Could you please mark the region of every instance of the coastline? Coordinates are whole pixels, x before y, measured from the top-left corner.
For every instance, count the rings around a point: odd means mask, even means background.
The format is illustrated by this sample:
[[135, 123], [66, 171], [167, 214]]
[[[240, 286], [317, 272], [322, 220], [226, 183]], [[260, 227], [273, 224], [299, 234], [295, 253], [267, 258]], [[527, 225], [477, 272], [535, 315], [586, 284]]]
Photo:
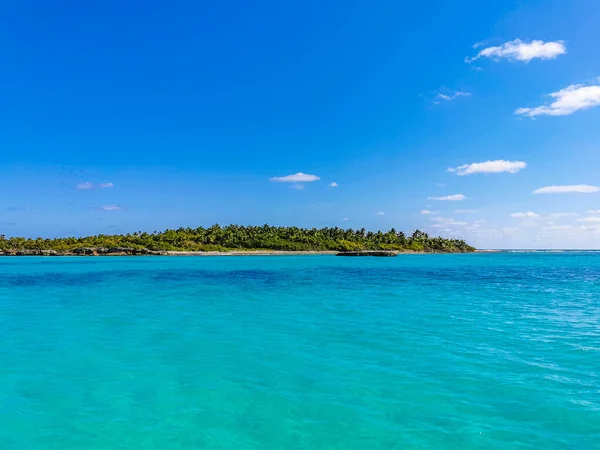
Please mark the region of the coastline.
[[166, 251], [164, 256], [281, 256], [304, 255], [335, 255], [340, 252], [334, 251], [279, 251], [257, 250], [250, 250], [248, 251], [234, 251], [228, 252], [208, 251], [204, 252], [200, 251]]
[[[28, 250], [0, 251], [0, 257], [25, 257], [29, 256], [58, 257], [100, 257], [133, 256], [151, 256], [212, 257], [243, 256], [310, 256], [325, 255], [334, 256], [338, 255], [340, 251], [295, 251], [243, 250], [221, 251], [153, 251], [145, 249], [112, 249], [105, 251], [90, 248], [81, 250], [61, 252], [50, 250]], [[475, 254], [518, 253], [557, 253], [580, 252], [600, 253], [600, 250], [589, 249], [585, 250], [575, 249], [558, 250], [554, 249], [542, 250], [520, 249], [503, 250], [495, 249], [478, 249], [472, 252], [437, 252], [415, 251], [408, 250], [404, 251], [388, 251], [396, 255], [459, 254]]]
[[[99, 257], [122, 256], [178, 256], [199, 257], [254, 256], [309, 256], [324, 255], [335, 256], [339, 254], [339, 251], [288, 251], [250, 250], [214, 251], [155, 251], [144, 249], [116, 248], [115, 249], [93, 248], [85, 248], [72, 251], [61, 252], [53, 250], [32, 250], [0, 251], [0, 257], [29, 257], [33, 256], [52, 257]], [[389, 251], [395, 255], [412, 254], [452, 254], [461, 252], [435, 252], [413, 251], [408, 250], [406, 251]]]

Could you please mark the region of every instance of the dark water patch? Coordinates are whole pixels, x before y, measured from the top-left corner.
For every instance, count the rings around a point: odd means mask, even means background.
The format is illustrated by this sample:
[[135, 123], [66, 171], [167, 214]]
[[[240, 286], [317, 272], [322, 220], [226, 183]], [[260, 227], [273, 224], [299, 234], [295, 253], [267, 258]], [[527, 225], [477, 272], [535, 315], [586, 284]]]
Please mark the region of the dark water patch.
[[138, 270], [122, 270], [120, 271], [90, 272], [77, 273], [55, 272], [51, 272], [32, 274], [0, 274], [0, 287], [18, 287], [22, 288], [33, 287], [83, 287], [105, 283], [109, 283], [126, 279], [138, 279], [146, 276], [146, 272]]
[[166, 270], [153, 272], [151, 276], [153, 281], [163, 283], [181, 283], [208, 282], [238, 284], [242, 285], [245, 284], [272, 286], [289, 281], [293, 276], [289, 271], [285, 270], [199, 270], [187, 269], [185, 270]]

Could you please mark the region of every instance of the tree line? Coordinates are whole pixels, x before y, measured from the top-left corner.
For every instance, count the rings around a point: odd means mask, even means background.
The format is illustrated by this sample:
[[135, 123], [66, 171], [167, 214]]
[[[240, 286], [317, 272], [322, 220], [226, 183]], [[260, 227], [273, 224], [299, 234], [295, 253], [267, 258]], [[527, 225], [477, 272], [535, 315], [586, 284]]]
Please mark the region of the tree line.
[[108, 235], [102, 234], [84, 237], [48, 238], [29, 238], [0, 236], [0, 251], [27, 250], [42, 250], [71, 251], [78, 248], [122, 247], [164, 251], [221, 251], [244, 250], [305, 251], [336, 251], [387, 250], [429, 252], [470, 252], [476, 250], [463, 240], [433, 237], [418, 229], [409, 235], [391, 228], [388, 232], [347, 229], [332, 227], [320, 228], [278, 227], [267, 225], [260, 226], [215, 225], [208, 227], [168, 229], [164, 231], [151, 233], [139, 231], [122, 235]]

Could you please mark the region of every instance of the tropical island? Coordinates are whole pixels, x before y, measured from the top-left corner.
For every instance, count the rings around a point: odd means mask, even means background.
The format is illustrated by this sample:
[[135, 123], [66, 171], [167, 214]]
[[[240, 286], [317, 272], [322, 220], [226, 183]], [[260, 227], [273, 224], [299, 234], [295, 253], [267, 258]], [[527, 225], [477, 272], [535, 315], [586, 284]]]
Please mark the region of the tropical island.
[[434, 253], [459, 253], [474, 252], [475, 248], [467, 244], [464, 240], [439, 237], [431, 237], [425, 232], [418, 230], [409, 235], [392, 229], [386, 232], [336, 228], [310, 228], [264, 226], [214, 225], [210, 227], [168, 229], [164, 231], [148, 233], [140, 231], [123, 235], [108, 235], [102, 234], [84, 237], [40, 238], [6, 237], [0, 234], [0, 255], [11, 256], [43, 255], [48, 256], [73, 255], [152, 255], [220, 253], [244, 253], [259, 252], [263, 253], [314, 252], [365, 252], [372, 251]]

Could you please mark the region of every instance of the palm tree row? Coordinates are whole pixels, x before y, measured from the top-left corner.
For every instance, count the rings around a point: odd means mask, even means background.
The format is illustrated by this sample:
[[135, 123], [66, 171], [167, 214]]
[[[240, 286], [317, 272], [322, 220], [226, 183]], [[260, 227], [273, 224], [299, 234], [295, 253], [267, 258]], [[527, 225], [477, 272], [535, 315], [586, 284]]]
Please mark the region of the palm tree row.
[[295, 227], [253, 226], [230, 225], [226, 226], [213, 225], [208, 227], [170, 229], [160, 232], [149, 233], [140, 231], [124, 235], [100, 235], [77, 238], [73, 237], [52, 239], [11, 237], [0, 236], [0, 251], [29, 250], [45, 250], [68, 251], [84, 247], [114, 247], [145, 248], [150, 250], [185, 251], [273, 250], [286, 251], [322, 251], [385, 250], [439, 252], [468, 252], [476, 250], [463, 240], [438, 237], [430, 237], [427, 233], [417, 230], [408, 236], [395, 230], [371, 232], [364, 229], [318, 228], [307, 229]]

